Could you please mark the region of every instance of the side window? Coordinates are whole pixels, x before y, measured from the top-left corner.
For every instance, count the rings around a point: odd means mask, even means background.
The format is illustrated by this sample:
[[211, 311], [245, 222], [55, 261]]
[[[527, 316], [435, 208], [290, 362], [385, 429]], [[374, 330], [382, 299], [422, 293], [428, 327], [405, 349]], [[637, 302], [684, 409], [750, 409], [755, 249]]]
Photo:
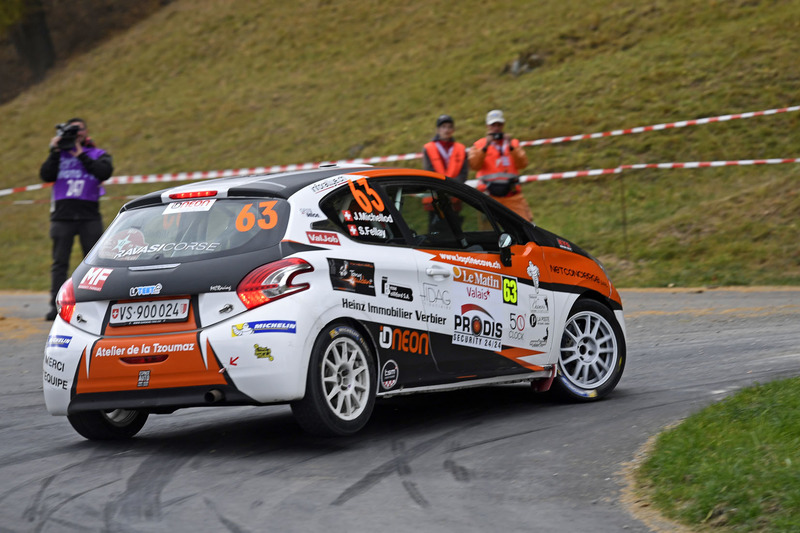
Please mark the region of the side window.
[[373, 243], [385, 243], [404, 242], [402, 235], [393, 216], [387, 208], [378, 190], [372, 187], [366, 177], [350, 182], [323, 200], [320, 206], [332, 223], [353, 239], [359, 241]]
[[392, 199], [395, 206], [410, 229], [414, 246], [473, 251], [497, 251], [499, 234], [483, 212], [482, 204], [471, 199], [457, 194], [446, 188], [419, 184], [394, 184], [385, 186], [388, 197]]

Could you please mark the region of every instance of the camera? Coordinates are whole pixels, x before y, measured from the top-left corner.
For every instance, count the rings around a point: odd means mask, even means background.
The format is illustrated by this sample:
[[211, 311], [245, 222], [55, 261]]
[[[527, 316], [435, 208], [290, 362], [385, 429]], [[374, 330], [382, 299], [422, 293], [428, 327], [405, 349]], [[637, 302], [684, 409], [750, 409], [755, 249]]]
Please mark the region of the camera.
[[504, 133], [502, 132], [496, 132], [491, 134], [493, 139], [496, 140], [502, 140], [504, 136]]
[[75, 146], [78, 134], [81, 128], [80, 123], [73, 123], [69, 124], [65, 123], [56, 125], [57, 135], [61, 137], [57, 143], [57, 148], [62, 151], [71, 151]]

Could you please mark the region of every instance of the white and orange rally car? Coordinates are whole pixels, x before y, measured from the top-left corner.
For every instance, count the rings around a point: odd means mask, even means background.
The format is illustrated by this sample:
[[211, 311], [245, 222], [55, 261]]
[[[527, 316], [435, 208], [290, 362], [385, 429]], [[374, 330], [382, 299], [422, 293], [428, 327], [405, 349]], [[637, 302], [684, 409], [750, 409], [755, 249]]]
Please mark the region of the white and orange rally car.
[[43, 383], [46, 406], [53, 415], [66, 415], [75, 430], [88, 439], [129, 438], [139, 432], [150, 413], [169, 413], [188, 406], [290, 404], [300, 426], [314, 434], [349, 435], [366, 425], [377, 397], [526, 381], [540, 391], [552, 388], [572, 400], [597, 400], [615, 389], [627, 359], [621, 299], [600, 264], [578, 246], [528, 222], [485, 195], [435, 173], [408, 169], [379, 169], [366, 166], [330, 166], [311, 171], [230, 178], [188, 184], [147, 195], [126, 204], [94, 248], [59, 291], [57, 316], [45, 347]]

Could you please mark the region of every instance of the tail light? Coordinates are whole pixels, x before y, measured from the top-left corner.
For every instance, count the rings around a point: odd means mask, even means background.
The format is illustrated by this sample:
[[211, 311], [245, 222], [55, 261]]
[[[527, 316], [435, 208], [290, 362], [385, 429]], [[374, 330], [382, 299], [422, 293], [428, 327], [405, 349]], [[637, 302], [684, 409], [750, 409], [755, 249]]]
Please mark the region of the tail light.
[[56, 304], [59, 316], [66, 322], [70, 322], [74, 312], [76, 303], [72, 279], [68, 278], [62, 285], [56, 297]]
[[311, 272], [315, 269], [304, 260], [297, 258], [288, 258], [259, 267], [246, 275], [237, 287], [237, 295], [248, 310], [304, 290], [311, 286], [307, 283], [294, 283], [295, 277], [304, 273]]

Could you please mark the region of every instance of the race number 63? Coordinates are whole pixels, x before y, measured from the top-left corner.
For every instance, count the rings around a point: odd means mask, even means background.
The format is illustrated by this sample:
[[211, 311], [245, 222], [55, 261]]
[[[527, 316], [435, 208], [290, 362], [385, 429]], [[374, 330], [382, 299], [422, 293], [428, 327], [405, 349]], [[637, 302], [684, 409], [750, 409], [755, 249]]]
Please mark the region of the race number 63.
[[[385, 207], [382, 200], [378, 194], [367, 182], [366, 178], [361, 178], [355, 181], [349, 181], [349, 186], [354, 198], [363, 211], [367, 213], [372, 213], [374, 208], [381, 213]], [[357, 188], [356, 185], [363, 189], [363, 191]]]
[[251, 211], [252, 203], [249, 203], [243, 206], [236, 218], [236, 229], [241, 232], [246, 232], [253, 228], [256, 224], [262, 229], [266, 230], [275, 227], [278, 221], [278, 214], [273, 210], [277, 202], [275, 199], [271, 201], [263, 201], [258, 204], [261, 210], [258, 217]]

